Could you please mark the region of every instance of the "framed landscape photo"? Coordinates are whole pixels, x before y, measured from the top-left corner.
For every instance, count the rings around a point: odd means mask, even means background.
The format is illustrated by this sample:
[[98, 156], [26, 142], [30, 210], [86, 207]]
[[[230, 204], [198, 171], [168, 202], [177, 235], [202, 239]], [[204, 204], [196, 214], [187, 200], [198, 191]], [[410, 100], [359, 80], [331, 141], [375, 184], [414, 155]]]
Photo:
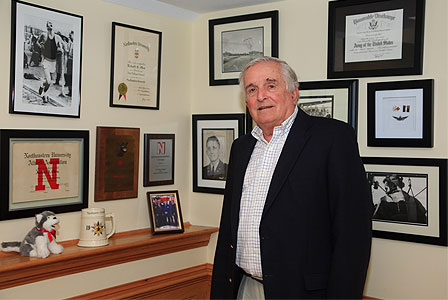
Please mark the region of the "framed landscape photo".
[[421, 75], [423, 68], [423, 50], [425, 6], [425, 0], [365, 0], [361, 1], [355, 0], [346, 0], [342, 1], [329, 1], [327, 78], [345, 78], [406, 75]]
[[50, 210], [56, 213], [78, 211], [88, 206], [89, 144], [89, 131], [0, 129], [0, 179], [3, 183], [3, 187], [0, 191], [1, 198], [0, 205], [0, 219], [3, 220], [30, 217], [45, 210]]
[[139, 150], [140, 128], [110, 127], [101, 127], [97, 127], [96, 148], [95, 185], [95, 202], [99, 201], [123, 199], [128, 198], [136, 198], [138, 195], [138, 177], [139, 155]]
[[371, 190], [374, 207], [373, 216], [373, 237], [437, 245], [448, 245], [447, 208], [447, 159], [413, 158], [392, 158], [362, 157]]
[[162, 33], [154, 30], [113, 22], [112, 25], [112, 40], [110, 92], [110, 107], [117, 107], [136, 108], [153, 109], [158, 110], [160, 99], [160, 79], [161, 57]]
[[175, 134], [144, 134], [144, 173], [143, 186], [153, 186], [174, 184], [174, 168], [175, 146]]
[[412, 147], [433, 147], [433, 98], [434, 80], [430, 79], [419, 80], [392, 82], [368, 83], [367, 87], [368, 93], [367, 102], [367, 129], [368, 133], [367, 146]]
[[257, 57], [264, 56], [278, 57], [278, 10], [265, 12], [214, 19], [209, 20], [209, 86], [224, 85], [234, 85], [238, 84], [238, 78], [240, 73], [246, 64]]
[[10, 94], [9, 113], [32, 114], [52, 116], [80, 118], [81, 90], [81, 72], [83, 17], [78, 15], [24, 2], [13, 0], [12, 5], [11, 44], [11, 57]]
[[230, 155], [231, 146], [233, 141], [244, 134], [244, 114], [210, 114], [206, 115], [192, 115], [193, 127], [193, 191], [196, 192], [223, 194], [227, 177], [227, 171]]
[[152, 234], [169, 233], [180, 233], [184, 232], [184, 227], [179, 197], [177, 189], [172, 191], [154, 192], [147, 192], [147, 197], [152, 229]]

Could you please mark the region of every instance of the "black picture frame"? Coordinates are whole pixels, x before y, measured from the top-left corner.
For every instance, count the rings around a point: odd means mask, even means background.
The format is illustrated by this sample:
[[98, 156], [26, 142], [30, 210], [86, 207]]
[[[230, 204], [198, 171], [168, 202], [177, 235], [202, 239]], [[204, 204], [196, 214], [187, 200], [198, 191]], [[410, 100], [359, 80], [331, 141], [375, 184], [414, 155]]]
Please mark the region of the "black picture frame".
[[434, 79], [369, 83], [367, 83], [367, 145], [379, 147], [423, 147], [428, 148], [433, 147], [433, 125]]
[[174, 172], [175, 150], [175, 134], [144, 134], [144, 164], [143, 169], [144, 173], [143, 182], [143, 186], [154, 186], [174, 184]]
[[[9, 114], [25, 114], [80, 118], [81, 90], [82, 44], [83, 28], [83, 16], [16, 0], [12, 0], [11, 37], [10, 85]], [[50, 31], [54, 32], [54, 37], [57, 53], [45, 47], [45, 42]]]
[[[448, 246], [447, 201], [447, 159], [419, 158], [362, 157], [371, 188], [373, 203], [385, 204], [387, 197], [392, 199], [394, 192], [387, 196], [383, 186], [389, 181], [395, 182], [407, 195], [403, 194], [406, 200], [400, 204], [401, 212], [406, 211], [406, 213], [401, 215], [392, 213], [395, 209], [385, 206], [381, 208], [379, 204], [375, 205], [373, 215], [373, 237], [436, 245]], [[422, 212], [426, 212], [426, 219], [422, 217]], [[393, 192], [393, 186], [388, 190]], [[423, 208], [427, 211], [419, 212]]]
[[[259, 56], [267, 56], [278, 57], [278, 10], [269, 11], [251, 14], [235, 16], [209, 20], [209, 86], [228, 85], [237, 85], [239, 75], [245, 65], [253, 59]], [[238, 43], [231, 43], [232, 39], [238, 40]], [[231, 56], [225, 62], [225, 55]], [[232, 49], [227, 49], [227, 45], [232, 45]], [[232, 60], [231, 65], [228, 60]], [[247, 42], [239, 42], [242, 40]]]
[[152, 234], [175, 233], [184, 233], [184, 226], [180, 203], [179, 195], [177, 190], [172, 190], [170, 191], [153, 191], [147, 192], [148, 210], [149, 210]]
[[116, 22], [112, 22], [110, 96], [109, 106], [113, 107], [147, 109], [159, 110], [160, 102], [160, 84], [161, 62], [162, 40], [162, 32], [154, 30], [121, 23]]
[[0, 220], [5, 220], [32, 217], [45, 210], [50, 210], [56, 213], [79, 211], [88, 206], [89, 168], [89, 131], [81, 130], [35, 130], [13, 129], [0, 129], [0, 180], [4, 183], [4, 188], [0, 190], [1, 199], [0, 204]]
[[[244, 124], [245, 114], [208, 114], [192, 115], [193, 141], [193, 192], [199, 192], [217, 194], [224, 194], [227, 171], [227, 167], [229, 162], [231, 146], [234, 140], [243, 135], [245, 131]], [[210, 150], [208, 154], [207, 149], [207, 143], [210, 143]]]
[[[411, 75], [421, 75], [423, 68], [423, 59], [425, 0], [365, 0], [361, 1], [355, 0], [346, 0], [342, 1], [329, 1], [328, 39], [327, 79], [344, 78], [388, 76]], [[370, 35], [369, 32], [375, 32], [376, 36]]]

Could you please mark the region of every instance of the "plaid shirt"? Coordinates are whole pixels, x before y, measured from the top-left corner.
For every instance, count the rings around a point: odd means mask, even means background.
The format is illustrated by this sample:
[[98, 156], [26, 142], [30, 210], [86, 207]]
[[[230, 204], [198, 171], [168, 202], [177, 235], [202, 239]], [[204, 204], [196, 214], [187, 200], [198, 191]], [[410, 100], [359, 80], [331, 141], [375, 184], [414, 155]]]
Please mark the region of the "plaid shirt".
[[257, 126], [252, 130], [252, 134], [257, 140], [246, 171], [243, 184], [240, 207], [238, 232], [237, 241], [236, 264], [240, 267], [247, 273], [257, 277], [262, 277], [259, 230], [260, 222], [265, 202], [268, 192], [272, 176], [292, 125], [297, 115], [298, 110], [296, 106], [294, 113], [286, 120], [281, 125], [274, 128], [273, 135], [269, 143], [264, 139], [262, 130]]

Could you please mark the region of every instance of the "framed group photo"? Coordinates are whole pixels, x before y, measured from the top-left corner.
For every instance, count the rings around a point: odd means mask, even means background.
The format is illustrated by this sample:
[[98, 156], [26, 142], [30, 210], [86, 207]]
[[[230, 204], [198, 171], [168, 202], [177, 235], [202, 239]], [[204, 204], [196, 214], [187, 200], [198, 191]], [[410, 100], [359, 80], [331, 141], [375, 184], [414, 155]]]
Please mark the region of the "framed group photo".
[[10, 100], [9, 113], [30, 114], [80, 118], [81, 93], [81, 65], [82, 49], [83, 17], [70, 13], [19, 1], [12, 0], [11, 51]]
[[224, 85], [234, 85], [238, 84], [238, 78], [245, 65], [252, 60], [261, 56], [267, 56], [278, 57], [278, 11], [269, 11], [265, 12], [235, 16], [209, 20], [209, 86]]
[[327, 78], [345, 78], [406, 75], [421, 75], [423, 68], [423, 48], [425, 5], [425, 0], [366, 0], [362, 1], [353, 0], [329, 1]]
[[89, 131], [53, 130], [38, 130], [0, 129], [0, 179], [5, 186], [0, 191], [1, 198], [0, 205], [0, 220], [30, 217], [45, 210], [50, 210], [56, 213], [78, 211], [88, 206], [89, 162]]
[[447, 175], [447, 159], [413, 158], [392, 158], [362, 157], [370, 187], [374, 208], [372, 216], [373, 222], [373, 237], [439, 245], [447, 245], [447, 189], [446, 185]]
[[428, 148], [433, 146], [433, 98], [434, 80], [430, 79], [418, 80], [392, 82], [367, 83], [367, 87], [367, 146], [396, 147], [426, 147]]
[[177, 189], [172, 191], [154, 192], [147, 192], [148, 207], [149, 209], [151, 225], [153, 234], [166, 233], [180, 233], [184, 232], [184, 227], [179, 197]]
[[143, 186], [154, 186], [174, 184], [174, 169], [175, 147], [175, 134], [144, 134], [144, 173]]
[[244, 134], [244, 114], [212, 114], [208, 115], [193, 115], [193, 191], [196, 192], [223, 194], [224, 192], [231, 147], [233, 141]]

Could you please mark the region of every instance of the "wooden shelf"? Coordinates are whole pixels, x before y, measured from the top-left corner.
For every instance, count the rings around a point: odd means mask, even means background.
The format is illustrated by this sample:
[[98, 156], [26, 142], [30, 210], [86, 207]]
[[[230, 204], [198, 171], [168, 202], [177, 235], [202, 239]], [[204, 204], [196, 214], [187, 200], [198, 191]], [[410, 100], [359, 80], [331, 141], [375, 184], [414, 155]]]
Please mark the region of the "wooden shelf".
[[212, 233], [217, 232], [218, 228], [214, 227], [196, 226], [185, 223], [185, 233], [177, 234], [151, 235], [150, 229], [145, 229], [119, 233], [110, 238], [108, 246], [93, 248], [83, 248], [76, 245], [78, 240], [67, 241], [59, 243], [65, 247], [63, 254], [52, 254], [46, 259], [23, 257], [16, 253], [0, 253], [0, 289], [2, 289], [48, 279], [119, 264], [161, 255], [207, 246]]

